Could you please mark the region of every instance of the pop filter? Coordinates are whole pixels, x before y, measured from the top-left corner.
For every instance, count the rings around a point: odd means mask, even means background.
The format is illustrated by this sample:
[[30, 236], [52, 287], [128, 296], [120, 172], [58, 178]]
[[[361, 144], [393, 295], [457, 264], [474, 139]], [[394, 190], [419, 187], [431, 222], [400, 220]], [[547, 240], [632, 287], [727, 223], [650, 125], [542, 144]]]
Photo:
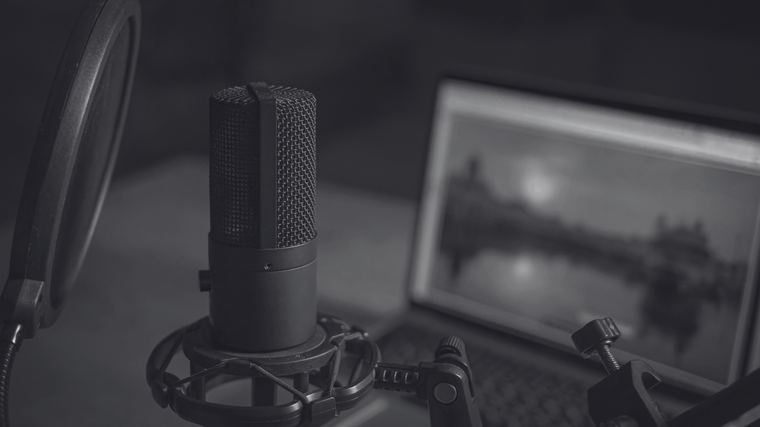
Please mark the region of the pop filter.
[[140, 29], [140, 5], [138, 0], [91, 0], [85, 5], [71, 34], [61, 60], [48, 100], [27, 173], [15, 227], [8, 280], [0, 297], [0, 319], [3, 323], [22, 326], [24, 338], [33, 337], [39, 327], [49, 327], [56, 321], [84, 259], [113, 170], [128, 108], [138, 49]]

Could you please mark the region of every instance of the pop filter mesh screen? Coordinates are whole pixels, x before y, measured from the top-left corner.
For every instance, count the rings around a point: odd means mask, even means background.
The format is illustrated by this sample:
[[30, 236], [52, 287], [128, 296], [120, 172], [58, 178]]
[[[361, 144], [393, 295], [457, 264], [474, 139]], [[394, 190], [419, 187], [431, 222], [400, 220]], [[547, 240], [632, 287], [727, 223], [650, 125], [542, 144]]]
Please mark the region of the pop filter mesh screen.
[[[211, 236], [219, 243], [240, 247], [260, 248], [260, 189], [261, 177], [259, 172], [260, 132], [259, 110], [256, 99], [252, 98], [245, 87], [234, 87], [217, 92], [210, 100], [210, 182]], [[269, 86], [276, 102], [276, 232], [277, 248], [285, 248], [303, 244], [316, 237], [315, 217], [316, 163], [316, 99], [311, 93], [298, 89]]]

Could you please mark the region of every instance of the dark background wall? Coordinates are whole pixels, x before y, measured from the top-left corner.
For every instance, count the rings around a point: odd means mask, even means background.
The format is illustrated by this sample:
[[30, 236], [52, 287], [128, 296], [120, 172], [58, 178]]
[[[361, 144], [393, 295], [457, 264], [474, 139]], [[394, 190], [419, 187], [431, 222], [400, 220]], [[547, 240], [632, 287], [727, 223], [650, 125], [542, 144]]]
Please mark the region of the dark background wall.
[[[318, 100], [319, 178], [413, 198], [421, 175], [430, 98], [438, 75], [446, 69], [468, 65], [695, 102], [760, 114], [760, 29], [755, 8], [745, 3], [695, 1], [675, 4], [640, 0], [469, 2], [432, 0], [330, 1], [311, 2], [275, 1], [143, 0], [143, 36], [132, 102], [117, 170], [117, 178], [184, 152], [207, 152], [207, 97], [214, 91], [253, 80], [304, 88], [314, 92]], [[23, 175], [60, 55], [83, 1], [6, 1], [0, 7], [0, 181], [1, 219], [9, 219], [15, 209]]]

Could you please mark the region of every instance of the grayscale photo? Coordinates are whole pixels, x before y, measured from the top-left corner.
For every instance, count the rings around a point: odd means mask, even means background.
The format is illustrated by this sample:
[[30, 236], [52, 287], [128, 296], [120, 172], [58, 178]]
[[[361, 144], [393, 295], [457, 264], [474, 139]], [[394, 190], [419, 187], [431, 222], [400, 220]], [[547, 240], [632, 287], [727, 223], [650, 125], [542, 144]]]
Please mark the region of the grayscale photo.
[[274, 0], [11, 0], [0, 3], [0, 426], [155, 427], [760, 427], [760, 2], [602, 0], [550, 1], [337, 0], [306, 2]]

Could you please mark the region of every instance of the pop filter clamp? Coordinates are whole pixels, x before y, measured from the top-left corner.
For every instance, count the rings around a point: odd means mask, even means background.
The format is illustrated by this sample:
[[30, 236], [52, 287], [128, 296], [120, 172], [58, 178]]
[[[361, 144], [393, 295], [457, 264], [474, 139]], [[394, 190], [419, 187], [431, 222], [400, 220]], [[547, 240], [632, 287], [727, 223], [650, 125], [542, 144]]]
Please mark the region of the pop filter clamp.
[[[760, 369], [754, 371], [714, 394], [690, 409], [667, 421], [648, 392], [662, 381], [659, 376], [647, 363], [640, 360], [633, 360], [620, 367], [610, 350], [610, 345], [622, 335], [611, 318], [592, 320], [572, 335], [572, 340], [581, 354], [587, 357], [597, 353], [609, 375], [588, 390], [588, 413], [596, 425], [602, 427], [720, 427], [737, 419], [760, 404]], [[760, 420], [756, 420], [745, 427], [760, 427]]]

